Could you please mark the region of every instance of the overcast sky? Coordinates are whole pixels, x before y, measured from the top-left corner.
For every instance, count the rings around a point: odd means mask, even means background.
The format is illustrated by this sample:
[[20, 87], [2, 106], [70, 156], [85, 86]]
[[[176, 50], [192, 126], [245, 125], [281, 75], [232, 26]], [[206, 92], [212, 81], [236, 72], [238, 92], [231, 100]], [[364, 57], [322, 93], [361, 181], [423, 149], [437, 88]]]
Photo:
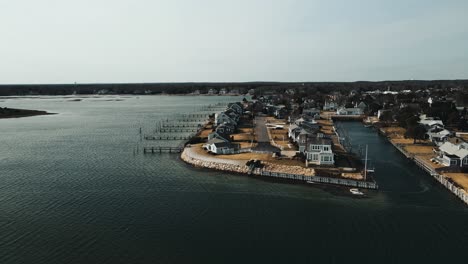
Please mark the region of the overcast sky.
[[468, 0], [242, 0], [38, 0], [0, 0], [0, 83], [85, 83], [108, 82], [265, 81], [336, 81], [422, 79], [468, 79]]

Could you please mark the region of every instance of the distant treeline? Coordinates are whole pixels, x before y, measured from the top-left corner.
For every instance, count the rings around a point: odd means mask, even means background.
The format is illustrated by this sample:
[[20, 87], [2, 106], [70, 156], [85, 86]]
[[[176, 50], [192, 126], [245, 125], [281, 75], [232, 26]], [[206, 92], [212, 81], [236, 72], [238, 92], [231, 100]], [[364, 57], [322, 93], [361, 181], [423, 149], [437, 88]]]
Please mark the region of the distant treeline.
[[299, 90], [305, 92], [309, 92], [317, 91], [324, 92], [348, 90], [352, 89], [364, 91], [380, 89], [385, 90], [389, 89], [398, 91], [407, 89], [412, 90], [432, 88], [461, 88], [468, 89], [468, 80], [451, 80], [419, 81], [409, 81], [355, 82], [307, 82], [303, 83], [265, 82], [229, 83], [149, 83], [105, 84], [57, 84], [51, 85], [47, 84], [29, 85], [0, 85], [0, 96], [19, 95], [69, 95], [74, 93], [79, 94], [96, 94], [100, 93], [117, 94], [186, 94], [193, 93], [197, 91], [201, 94], [206, 94], [211, 89], [219, 90], [225, 88], [228, 92], [233, 90], [238, 92], [244, 94], [253, 89], [258, 93], [262, 94], [266, 92], [284, 93], [289, 89]]

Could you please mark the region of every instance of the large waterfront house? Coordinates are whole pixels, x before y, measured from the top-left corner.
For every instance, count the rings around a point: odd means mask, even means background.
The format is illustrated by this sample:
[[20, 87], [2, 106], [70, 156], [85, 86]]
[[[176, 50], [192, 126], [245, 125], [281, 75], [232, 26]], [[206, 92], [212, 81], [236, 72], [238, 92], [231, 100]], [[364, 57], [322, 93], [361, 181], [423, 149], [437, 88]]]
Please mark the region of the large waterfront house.
[[347, 108], [341, 107], [343, 108], [339, 108], [336, 112], [337, 115], [348, 116], [358, 116], [363, 114], [363, 110], [360, 108]]
[[332, 149], [332, 142], [330, 139], [317, 136], [315, 137], [308, 137], [307, 142], [306, 148], [304, 152], [306, 159], [306, 165], [312, 164], [317, 165], [334, 165], [334, 155]]
[[224, 142], [218, 139], [214, 139], [209, 141], [204, 146], [205, 149], [209, 152], [216, 154], [234, 154], [238, 153], [240, 149], [240, 145], [235, 143], [228, 142]]
[[444, 142], [439, 148], [439, 154], [437, 160], [446, 166], [451, 167], [457, 167], [468, 168], [468, 143], [464, 142], [456, 143], [448, 142]]
[[444, 125], [442, 120], [438, 120], [431, 117], [427, 117], [426, 115], [422, 115], [421, 114], [419, 123], [423, 125], [429, 130], [429, 129], [440, 128], [444, 128]]
[[237, 126], [237, 121], [231, 117], [231, 116], [227, 114], [229, 113], [225, 113], [228, 111], [226, 111], [215, 115], [215, 126], [217, 126], [224, 123], [233, 124], [231, 125]]
[[447, 141], [449, 138], [453, 133], [446, 129], [438, 128], [430, 128], [426, 133], [427, 136], [429, 140], [433, 142], [436, 145], [440, 145]]
[[219, 125], [214, 130], [220, 134], [226, 134], [230, 135], [234, 133], [235, 133], [236, 127], [231, 123], [223, 123]]

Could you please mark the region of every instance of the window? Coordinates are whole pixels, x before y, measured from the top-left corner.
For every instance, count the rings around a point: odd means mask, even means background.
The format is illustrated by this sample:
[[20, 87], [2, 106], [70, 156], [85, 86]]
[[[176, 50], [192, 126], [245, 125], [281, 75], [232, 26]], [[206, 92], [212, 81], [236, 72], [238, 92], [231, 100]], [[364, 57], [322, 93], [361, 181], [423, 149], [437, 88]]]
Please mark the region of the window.
[[312, 145], [311, 148], [311, 150], [320, 150], [320, 146], [318, 145]]
[[324, 146], [323, 149], [323, 151], [329, 151], [329, 147], [328, 146]]
[[318, 154], [312, 154], [312, 159], [313, 161], [317, 161], [318, 159]]

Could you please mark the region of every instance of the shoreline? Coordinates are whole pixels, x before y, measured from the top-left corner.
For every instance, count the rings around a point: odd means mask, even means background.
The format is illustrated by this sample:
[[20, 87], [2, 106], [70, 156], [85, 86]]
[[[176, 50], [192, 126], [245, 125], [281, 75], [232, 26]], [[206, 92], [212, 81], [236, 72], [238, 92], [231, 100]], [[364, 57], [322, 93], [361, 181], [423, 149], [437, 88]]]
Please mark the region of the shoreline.
[[36, 116], [45, 115], [54, 115], [58, 113], [50, 113], [46, 111], [40, 110], [17, 109], [13, 108], [1, 108], [0, 106], [0, 119], [4, 119], [19, 118]]
[[[181, 160], [188, 164], [198, 168], [202, 168], [241, 174], [251, 177], [274, 180], [285, 180], [294, 184], [309, 184], [313, 186], [332, 186], [344, 188], [356, 187], [366, 189], [371, 189], [375, 190], [378, 189], [378, 185], [374, 182], [362, 181], [342, 178], [324, 177], [315, 175], [297, 174], [292, 174], [288, 172], [267, 170], [263, 170], [256, 168], [252, 168], [246, 165], [246, 161], [229, 160], [211, 157], [199, 157], [191, 151], [191, 147], [186, 146], [180, 156]], [[273, 165], [267, 162], [263, 165]]]
[[443, 175], [439, 173], [433, 168], [427, 164], [422, 158], [415, 154], [410, 153], [398, 144], [393, 142], [388, 134], [381, 128], [376, 127], [377, 133], [382, 136], [405, 157], [410, 160], [416, 165], [430, 175], [434, 179], [447, 189], [458, 198], [466, 205], [468, 205], [468, 194], [463, 188], [458, 186], [450, 181], [450, 178]]

